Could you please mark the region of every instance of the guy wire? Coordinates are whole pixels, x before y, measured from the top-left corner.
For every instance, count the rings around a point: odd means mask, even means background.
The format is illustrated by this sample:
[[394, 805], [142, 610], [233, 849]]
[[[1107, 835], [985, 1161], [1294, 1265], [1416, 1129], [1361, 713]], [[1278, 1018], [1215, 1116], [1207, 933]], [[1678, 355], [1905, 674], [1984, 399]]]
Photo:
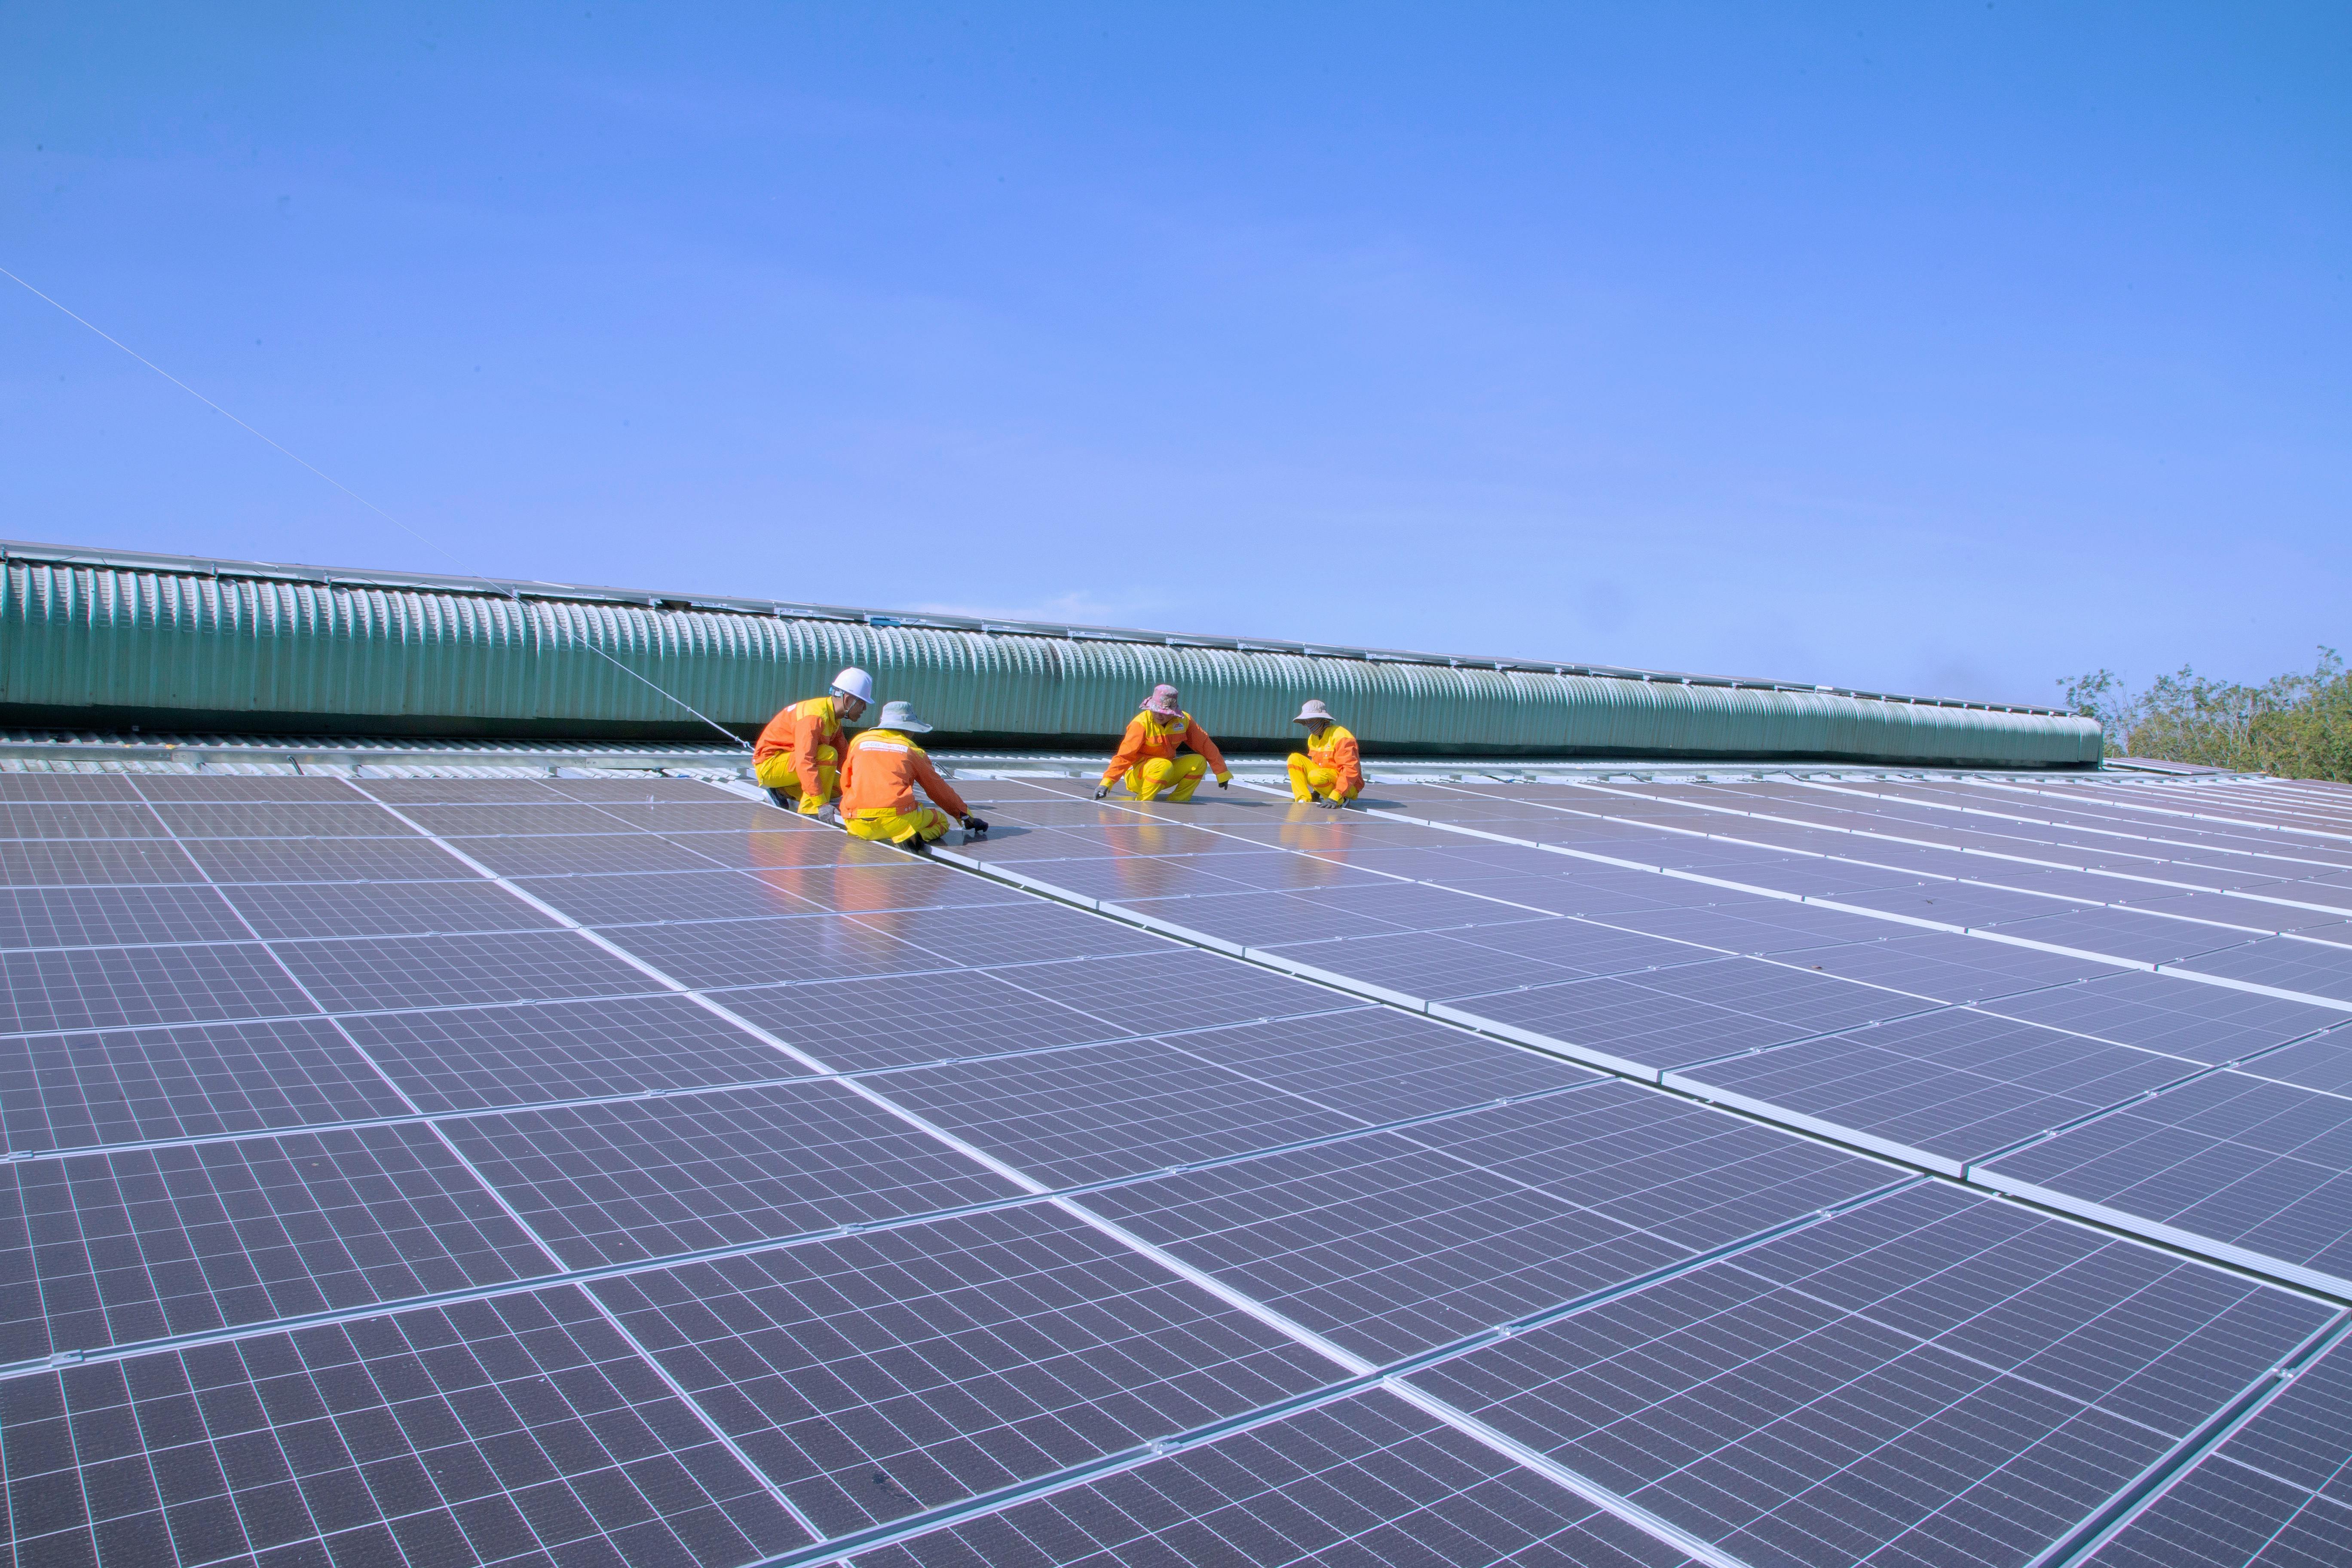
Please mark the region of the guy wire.
[[[313, 464], [5, 267], [0, 267], [1, 274], [213, 410], [450, 561], [457, 560], [450, 550]], [[591, 641], [583, 646], [726, 736], [735, 746], [748, 750], [751, 747], [734, 731]], [[457, 574], [482, 583], [486, 587], [510, 598], [520, 612], [529, 613], [520, 588], [461, 569]]]

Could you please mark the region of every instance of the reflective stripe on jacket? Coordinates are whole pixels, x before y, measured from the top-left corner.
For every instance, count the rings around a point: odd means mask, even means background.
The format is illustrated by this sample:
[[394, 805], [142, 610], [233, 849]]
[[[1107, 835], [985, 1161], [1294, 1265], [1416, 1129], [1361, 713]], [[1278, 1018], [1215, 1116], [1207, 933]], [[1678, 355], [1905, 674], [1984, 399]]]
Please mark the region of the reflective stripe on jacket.
[[1128, 726], [1119, 747], [1101, 778], [1102, 784], [1112, 784], [1148, 759], [1156, 758], [1173, 762], [1180, 743], [1202, 756], [1216, 777], [1222, 781], [1231, 774], [1217, 746], [1189, 713], [1180, 714], [1174, 722], [1163, 722], [1148, 710], [1139, 713]]
[[969, 814], [969, 807], [940, 777], [925, 752], [903, 732], [870, 728], [850, 738], [842, 763], [840, 809], [845, 817], [860, 811], [884, 809], [906, 813], [916, 808], [915, 786], [919, 784], [933, 803], [957, 818]]
[[1343, 793], [1360, 793], [1363, 785], [1358, 742], [1351, 732], [1335, 721], [1326, 725], [1320, 737], [1309, 736], [1307, 741], [1307, 753], [1313, 767], [1330, 769], [1337, 776], [1337, 788]]

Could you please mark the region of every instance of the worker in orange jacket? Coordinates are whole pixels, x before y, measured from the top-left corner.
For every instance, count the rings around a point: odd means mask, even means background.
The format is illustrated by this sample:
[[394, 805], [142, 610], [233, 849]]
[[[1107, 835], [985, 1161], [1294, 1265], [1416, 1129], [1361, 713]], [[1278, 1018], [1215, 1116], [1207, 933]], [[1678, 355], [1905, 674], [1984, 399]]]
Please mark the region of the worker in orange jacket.
[[[970, 813], [962, 799], [945, 783], [912, 735], [931, 731], [905, 700], [887, 703], [876, 726], [851, 737], [842, 766], [841, 814], [845, 829], [856, 838], [890, 843], [923, 854], [958, 820], [971, 838], [985, 837], [989, 824]], [[919, 805], [914, 791], [918, 784], [937, 805]]]
[[756, 781], [769, 791], [775, 804], [809, 816], [818, 816], [837, 796], [845, 726], [856, 722], [870, 704], [874, 688], [871, 675], [853, 666], [837, 673], [827, 695], [793, 703], [780, 711], [762, 731], [755, 745], [753, 761]]
[[1363, 786], [1359, 745], [1352, 733], [1334, 720], [1322, 700], [1309, 700], [1292, 721], [1308, 726], [1306, 753], [1292, 753], [1286, 761], [1293, 800], [1302, 804], [1314, 800], [1327, 808], [1339, 809], [1360, 795]]
[[[1160, 684], [1127, 729], [1119, 747], [1101, 778], [1094, 798], [1105, 799], [1112, 784], [1123, 779], [1132, 795], [1148, 803], [1165, 787], [1173, 802], [1189, 801], [1204, 774], [1213, 771], [1219, 788], [1229, 789], [1232, 776], [1217, 747], [1202, 727], [1180, 705], [1176, 688]], [[1179, 746], [1189, 748], [1192, 754], [1178, 756]]]

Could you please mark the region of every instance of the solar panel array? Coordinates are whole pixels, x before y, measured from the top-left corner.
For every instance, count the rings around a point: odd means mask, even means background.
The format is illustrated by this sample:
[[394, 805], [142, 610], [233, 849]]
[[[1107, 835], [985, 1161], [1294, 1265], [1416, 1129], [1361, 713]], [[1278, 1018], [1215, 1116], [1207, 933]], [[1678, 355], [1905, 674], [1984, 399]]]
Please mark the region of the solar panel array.
[[2324, 1562], [2347, 1539], [2352, 1181], [2352, 793], [2314, 785], [1889, 780], [1393, 787], [1336, 816], [1258, 792], [1143, 807], [1045, 779], [973, 783], [996, 834], [956, 857], [918, 860], [691, 780], [0, 773], [0, 1468], [16, 1562], [71, 1563], [1741, 1563]]

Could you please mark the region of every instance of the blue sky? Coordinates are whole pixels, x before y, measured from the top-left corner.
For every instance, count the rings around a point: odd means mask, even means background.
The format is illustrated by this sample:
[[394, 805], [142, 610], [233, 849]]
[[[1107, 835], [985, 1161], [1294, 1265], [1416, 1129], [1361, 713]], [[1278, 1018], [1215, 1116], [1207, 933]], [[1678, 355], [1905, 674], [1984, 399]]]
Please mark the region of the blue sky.
[[486, 574], [1691, 668], [2029, 701], [2089, 666], [2263, 677], [2352, 640], [2352, 12], [2336, 5], [1910, 5], [628, 6], [0, 8], [0, 260], [395, 515], [422, 541], [328, 486], [0, 279], [0, 535], [98, 546]]

